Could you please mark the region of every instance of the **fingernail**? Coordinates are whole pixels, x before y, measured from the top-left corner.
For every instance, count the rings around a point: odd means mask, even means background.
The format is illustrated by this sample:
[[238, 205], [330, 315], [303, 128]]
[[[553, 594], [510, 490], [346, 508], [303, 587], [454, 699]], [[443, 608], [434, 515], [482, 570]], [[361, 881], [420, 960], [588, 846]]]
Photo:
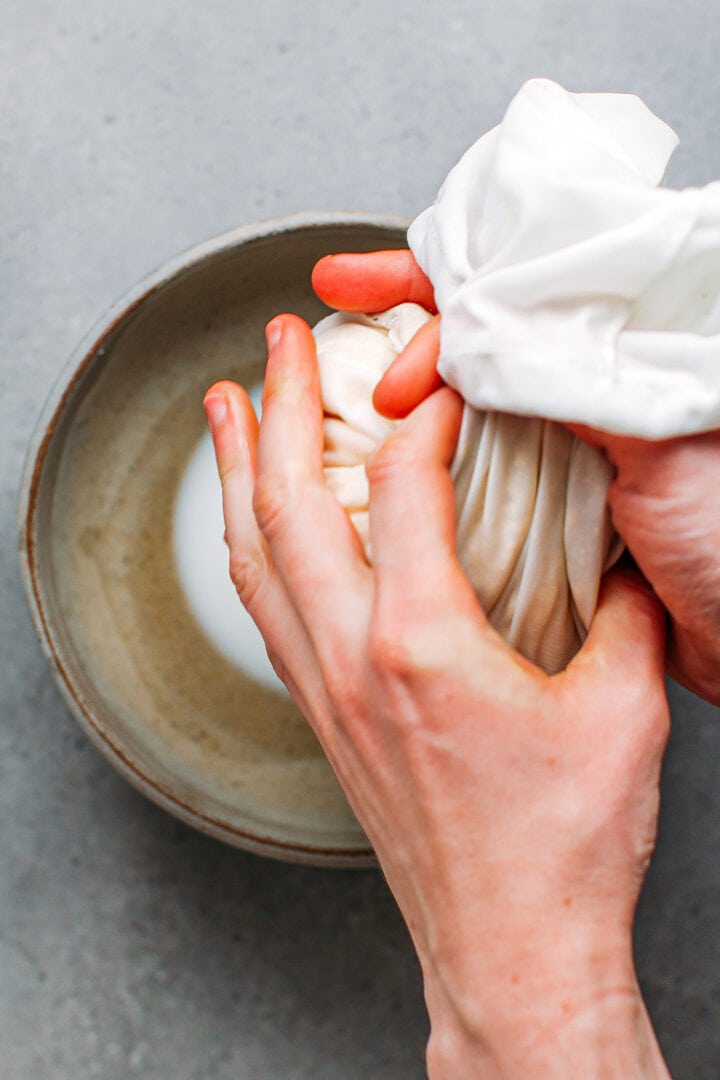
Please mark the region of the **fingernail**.
[[265, 331], [267, 347], [271, 351], [276, 348], [280, 341], [282, 336], [282, 322], [276, 319], [268, 324]]
[[223, 423], [227, 416], [228, 412], [228, 403], [224, 396], [217, 395], [206, 397], [203, 402], [205, 409], [208, 422], [211, 429], [218, 427]]

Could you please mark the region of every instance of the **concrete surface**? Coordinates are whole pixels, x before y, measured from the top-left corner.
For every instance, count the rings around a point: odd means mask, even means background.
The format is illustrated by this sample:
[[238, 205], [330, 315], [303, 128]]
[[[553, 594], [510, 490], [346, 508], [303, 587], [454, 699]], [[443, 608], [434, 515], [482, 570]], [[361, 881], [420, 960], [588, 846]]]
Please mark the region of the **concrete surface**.
[[[720, 141], [717, 137], [720, 25], [710, 6], [697, 0], [610, 0], [593, 5], [572, 0], [507, 0], [502, 4], [378, 0], [293, 3], [288, 0], [187, 2], [0, 0], [0, 307], [2, 355], [0, 407], [1, 671], [0, 1076], [5, 1080], [129, 1080], [397, 1080], [422, 1076], [426, 1024], [417, 969], [401, 921], [378, 873], [301, 870], [244, 855], [189, 831], [133, 792], [89, 746], [64, 707], [39, 652], [25, 607], [15, 556], [15, 498], [25, 446], [49, 386], [78, 339], [119, 294], [166, 257], [207, 236], [260, 217], [307, 209], [360, 209], [414, 214], [426, 205], [449, 166], [480, 132], [495, 122], [523, 79], [548, 74], [574, 89], [636, 90], [681, 133], [682, 146], [670, 175], [674, 183], [700, 183], [720, 175]], [[687, 694], [672, 692], [675, 726], [665, 772], [660, 844], [642, 903], [637, 935], [638, 963], [647, 999], [675, 1078], [715, 1080], [720, 1076], [720, 716]]]

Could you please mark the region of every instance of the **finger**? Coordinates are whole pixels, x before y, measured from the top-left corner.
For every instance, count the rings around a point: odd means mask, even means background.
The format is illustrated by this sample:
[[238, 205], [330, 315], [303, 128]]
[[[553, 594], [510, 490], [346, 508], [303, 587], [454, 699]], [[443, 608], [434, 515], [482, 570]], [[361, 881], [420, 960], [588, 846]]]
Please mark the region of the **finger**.
[[608, 437], [607, 433], [582, 424], [566, 423], [564, 426], [568, 428], [571, 432], [583, 441], [592, 446], [597, 447], [604, 448]]
[[[670, 729], [670, 717], [664, 681], [665, 612], [647, 583], [635, 570], [615, 570], [606, 575], [602, 584], [598, 607], [585, 643], [568, 668], [553, 679], [556, 689], [573, 682], [576, 695], [573, 722], [577, 730], [585, 726], [584, 735], [590, 753], [595, 744], [605, 757], [609, 792], [616, 783], [611, 774], [617, 768], [625, 779], [629, 768], [633, 787], [639, 799], [656, 799], [660, 765]], [[606, 723], [597, 723], [597, 700], [604, 702]], [[612, 757], [606, 758], [609, 739], [612, 744]]]
[[263, 412], [258, 441], [258, 472], [253, 502], [254, 512], [274, 564], [324, 669], [333, 670], [357, 654], [357, 639], [364, 625], [370, 576], [358, 538], [347, 515], [325, 484], [322, 459], [323, 415], [314, 338], [307, 324], [296, 316], [286, 315], [274, 319], [267, 328], [269, 355], [263, 395]]
[[637, 571], [629, 569], [617, 569], [606, 574], [601, 585], [598, 605], [585, 643], [568, 668], [566, 673], [574, 673], [592, 667], [599, 673], [609, 688], [613, 685], [621, 687], [632, 685], [639, 686], [646, 695], [650, 686], [664, 692], [665, 642], [666, 613], [650, 586]]
[[444, 384], [437, 371], [437, 363], [440, 345], [440, 317], [436, 316], [420, 328], [377, 385], [373, 395], [373, 406], [384, 416], [395, 419], [407, 416], [418, 404]]
[[390, 250], [367, 253], [343, 253], [324, 257], [315, 266], [312, 276], [313, 287], [320, 299], [330, 306], [341, 310], [374, 313], [404, 302], [416, 302], [431, 311], [436, 311], [432, 284], [419, 267], [409, 250]]
[[213, 385], [206, 393], [204, 403], [213, 440], [221, 483], [226, 535], [230, 556], [230, 574], [241, 601], [248, 610], [263, 636], [274, 666], [306, 715], [320, 713], [324, 697], [318, 665], [306, 634], [272, 564], [266, 544], [257, 526], [252, 508], [253, 487], [255, 482], [258, 424], [253, 407], [245, 391], [235, 383], [223, 381]]
[[605, 431], [580, 424], [568, 423], [564, 425], [575, 435], [590, 446], [604, 450], [612, 464], [616, 466], [630, 455], [631, 458], [643, 453], [649, 448], [651, 453], [654, 444], [633, 437], [616, 435]]
[[[239, 547], [258, 556], [258, 568], [264, 573], [267, 568], [261, 537], [252, 517], [247, 512], [250, 506], [256, 470], [256, 458], [258, 423], [253, 407], [247, 394], [239, 385], [229, 381], [221, 381], [210, 387], [203, 401], [213, 442], [222, 489], [226, 542], [231, 550]], [[252, 600], [252, 588], [247, 599]]]
[[474, 592], [457, 559], [455, 547], [455, 515], [454, 492], [449, 470], [457, 442], [463, 407], [462, 399], [448, 388], [443, 388], [429, 398], [393, 433], [370, 459], [367, 467], [370, 490], [370, 533], [378, 601], [388, 610], [404, 611], [407, 618], [424, 617], [439, 605], [459, 604], [464, 611], [480, 612]]

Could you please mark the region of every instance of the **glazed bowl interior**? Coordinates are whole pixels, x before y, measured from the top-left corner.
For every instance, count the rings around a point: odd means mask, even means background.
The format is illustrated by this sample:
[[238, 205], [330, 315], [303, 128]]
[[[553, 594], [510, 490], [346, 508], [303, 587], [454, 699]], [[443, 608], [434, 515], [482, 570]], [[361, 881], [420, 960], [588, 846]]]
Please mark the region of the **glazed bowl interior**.
[[212, 381], [229, 376], [250, 388], [263, 379], [265, 322], [280, 311], [295, 311], [313, 323], [327, 311], [310, 290], [310, 272], [315, 261], [326, 252], [404, 246], [404, 221], [390, 219], [291, 220], [236, 232], [193, 251], [140, 287], [95, 334], [69, 366], [46, 409], [30, 457], [24, 490], [22, 554], [26, 586], [39, 637], [65, 696], [82, 725], [118, 769], [150, 797], [191, 824], [231, 843], [281, 858], [328, 865], [364, 865], [372, 859], [370, 849], [311, 730], [289, 698], [240, 673], [205, 637], [190, 611], [178, 579], [172, 543], [173, 512], [179, 481], [205, 429], [201, 398]]

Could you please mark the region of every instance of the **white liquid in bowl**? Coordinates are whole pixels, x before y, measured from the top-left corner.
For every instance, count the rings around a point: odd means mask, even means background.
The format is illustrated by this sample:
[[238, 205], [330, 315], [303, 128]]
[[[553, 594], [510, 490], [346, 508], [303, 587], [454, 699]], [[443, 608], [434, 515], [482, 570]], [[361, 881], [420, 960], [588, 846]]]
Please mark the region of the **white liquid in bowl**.
[[[227, 659], [244, 673], [271, 689], [287, 693], [270, 664], [262, 637], [240, 601], [229, 576], [229, 558], [224, 536], [221, 487], [217, 472], [212, 441], [209, 433], [202, 437], [188, 464], [179, 486], [174, 509], [173, 543], [178, 575], [191, 610], [204, 635]], [[258, 412], [261, 388], [257, 387], [249, 393]]]

